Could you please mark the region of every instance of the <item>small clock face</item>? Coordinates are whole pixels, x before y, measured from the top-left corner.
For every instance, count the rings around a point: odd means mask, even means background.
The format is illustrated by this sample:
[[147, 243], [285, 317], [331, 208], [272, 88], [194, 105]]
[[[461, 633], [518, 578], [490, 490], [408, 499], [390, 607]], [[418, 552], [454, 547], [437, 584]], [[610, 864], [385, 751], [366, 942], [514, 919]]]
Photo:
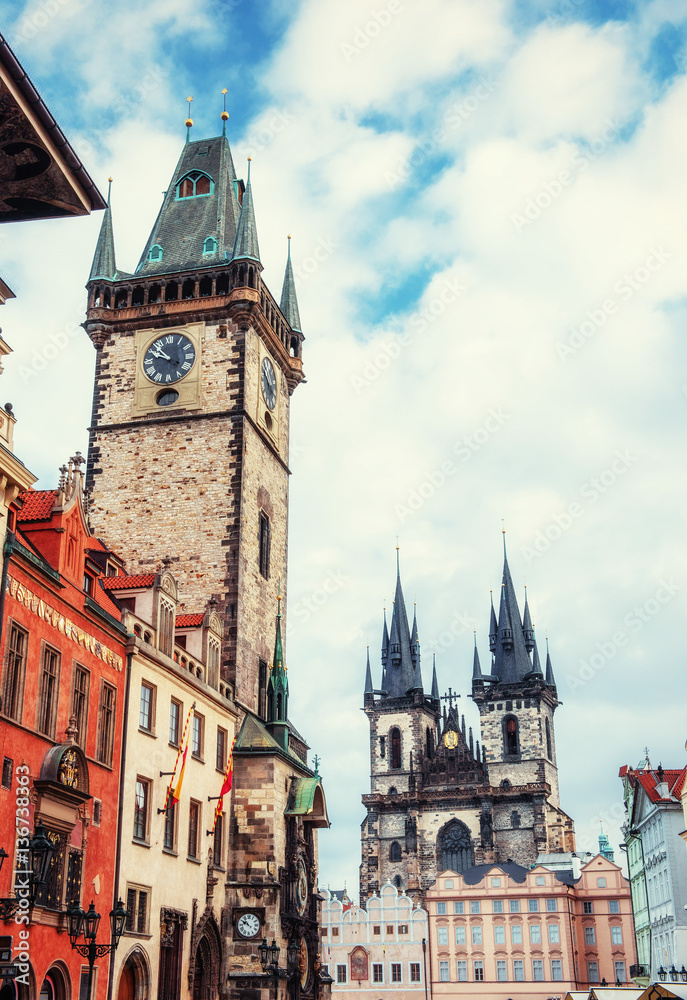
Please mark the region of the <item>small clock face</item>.
[[299, 859], [297, 871], [297, 907], [299, 915], [303, 915], [307, 905], [308, 897], [308, 882], [305, 867], [302, 859]]
[[263, 396], [266, 404], [270, 410], [274, 410], [277, 398], [277, 385], [275, 371], [273, 366], [269, 358], [265, 357], [262, 362], [261, 371], [261, 384]]
[[184, 335], [175, 333], [165, 335], [157, 339], [148, 347], [143, 360], [143, 367], [146, 375], [154, 384], [167, 385], [178, 382], [190, 372], [195, 362], [195, 349], [191, 341]]
[[253, 938], [260, 932], [260, 921], [257, 915], [252, 913], [243, 913], [237, 921], [237, 930], [244, 938]]
[[458, 744], [458, 734], [454, 731], [447, 731], [444, 736], [444, 745], [450, 749], [454, 749]]

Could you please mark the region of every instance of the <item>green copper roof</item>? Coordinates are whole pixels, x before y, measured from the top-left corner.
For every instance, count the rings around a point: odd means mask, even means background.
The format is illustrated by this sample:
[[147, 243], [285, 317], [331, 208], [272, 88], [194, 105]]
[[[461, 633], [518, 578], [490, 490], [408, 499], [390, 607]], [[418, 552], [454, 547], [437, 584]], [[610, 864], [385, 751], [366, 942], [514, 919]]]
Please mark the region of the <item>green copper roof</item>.
[[244, 720], [237, 738], [235, 746], [235, 750], [266, 749], [270, 749], [282, 751], [282, 747], [276, 742], [263, 725], [260, 720], [251, 715], [247, 715]]
[[102, 278], [113, 281], [117, 274], [110, 200], [111, 184], [110, 180], [107, 205], [103, 219], [89, 277], [89, 281]]
[[325, 796], [319, 776], [294, 779], [291, 783], [285, 816], [297, 815], [309, 817], [314, 826], [327, 828], [330, 824], [328, 818]]
[[288, 252], [281, 296], [280, 308], [289, 325], [294, 332], [302, 332], [293, 271], [290, 248], [291, 248], [291, 238], [289, 235], [288, 240]]
[[260, 257], [252, 195], [252, 189], [250, 177], [250, 159], [249, 161], [246, 188], [243, 196], [234, 245], [232, 259], [249, 259], [260, 263]]

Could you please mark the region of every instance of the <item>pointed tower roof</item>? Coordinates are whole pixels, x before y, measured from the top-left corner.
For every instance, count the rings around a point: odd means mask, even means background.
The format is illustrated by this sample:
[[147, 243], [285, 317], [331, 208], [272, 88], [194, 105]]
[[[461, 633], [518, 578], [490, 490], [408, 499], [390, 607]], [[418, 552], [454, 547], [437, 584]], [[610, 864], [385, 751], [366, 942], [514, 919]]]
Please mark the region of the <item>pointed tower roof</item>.
[[533, 653], [532, 668], [532, 672], [536, 674], [543, 674], [542, 670], [539, 656], [537, 642], [536, 644], [536, 637], [534, 640]]
[[547, 685], [552, 687], [556, 686], [549, 650], [548, 637], [546, 639], [547, 654], [546, 659], [546, 675], [545, 680]]
[[369, 645], [367, 648], [367, 660], [366, 673], [364, 694], [373, 694], [374, 692], [371, 671], [369, 651]]
[[431, 695], [432, 699], [438, 702], [440, 699], [437, 677], [436, 668], [436, 655], [434, 652], [433, 657], [433, 669], [432, 680]]
[[500, 683], [518, 683], [533, 669], [525, 641], [522, 622], [508, 562], [504, 531], [503, 535], [504, 559], [497, 639], [492, 673], [498, 676]]
[[246, 187], [243, 196], [232, 256], [232, 260], [249, 259], [260, 263], [260, 257], [252, 195], [252, 187], [250, 177], [250, 169], [251, 159], [248, 157], [248, 171]]
[[[400, 575], [400, 562], [397, 547], [397, 577], [394, 604], [390, 631], [386, 669], [386, 689], [389, 696], [395, 698], [404, 697], [412, 690], [418, 687], [422, 690], [422, 683], [418, 661], [417, 666], [411, 651], [411, 638]], [[419, 661], [419, 654], [415, 659]]]
[[89, 282], [101, 278], [112, 280], [117, 277], [111, 208], [111, 196], [112, 178], [109, 178], [109, 182], [107, 204], [103, 218], [89, 277]]
[[496, 647], [496, 643], [498, 628], [496, 616], [493, 601], [493, 592], [490, 591], [491, 608], [490, 617], [489, 637], [490, 649], [493, 653]]
[[238, 182], [228, 141], [225, 135], [186, 143], [173, 173], [160, 210], [137, 267], [136, 275], [161, 275], [179, 271], [213, 267], [228, 260], [232, 255], [239, 216]]
[[291, 237], [289, 234], [288, 239], [288, 251], [281, 296], [280, 308], [292, 331], [297, 332], [302, 332], [293, 269], [291, 259]]
[[483, 679], [477, 646], [476, 633], [475, 631], [474, 638], [473, 672], [472, 677], [473, 681]]
[[277, 595], [277, 607], [274, 654], [267, 687], [267, 723], [286, 723], [288, 708], [288, 678], [284, 663], [281, 630], [281, 593]]
[[523, 618], [523, 634], [526, 647], [529, 653], [532, 651], [534, 644], [534, 634], [528, 602], [527, 589], [525, 586], [525, 602]]

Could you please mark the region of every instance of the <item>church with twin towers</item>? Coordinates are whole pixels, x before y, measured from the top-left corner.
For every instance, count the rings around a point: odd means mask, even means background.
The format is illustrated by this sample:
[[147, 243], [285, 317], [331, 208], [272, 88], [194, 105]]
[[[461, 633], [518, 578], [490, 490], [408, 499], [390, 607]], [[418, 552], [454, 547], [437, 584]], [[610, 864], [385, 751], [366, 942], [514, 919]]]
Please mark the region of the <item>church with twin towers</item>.
[[370, 792], [362, 796], [366, 812], [361, 829], [360, 899], [362, 904], [388, 880], [419, 902], [438, 874], [448, 869], [458, 873], [477, 865], [513, 861], [529, 867], [542, 854], [575, 851], [574, 821], [560, 808], [553, 713], [559, 704], [550, 654], [542, 668], [526, 593], [521, 616], [506, 553], [504, 536], [503, 572], [497, 613], [492, 599], [489, 628], [489, 670], [483, 670], [475, 642], [471, 695], [480, 713], [480, 731], [474, 734], [457, 711], [457, 700], [440, 696], [435, 666], [428, 694], [423, 683], [417, 616], [409, 626], [398, 561], [391, 625], [383, 624], [380, 684], [376, 686], [368, 655], [363, 708], [370, 725]]

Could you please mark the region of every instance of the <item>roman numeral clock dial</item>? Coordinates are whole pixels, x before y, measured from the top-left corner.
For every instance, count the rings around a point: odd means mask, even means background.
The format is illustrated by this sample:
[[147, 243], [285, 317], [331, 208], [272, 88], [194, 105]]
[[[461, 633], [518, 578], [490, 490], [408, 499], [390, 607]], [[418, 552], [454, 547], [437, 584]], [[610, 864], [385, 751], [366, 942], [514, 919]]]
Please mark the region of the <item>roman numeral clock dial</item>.
[[269, 358], [264, 356], [261, 367], [261, 386], [264, 400], [269, 410], [274, 410], [277, 399], [277, 384], [275, 370]]
[[171, 385], [181, 380], [190, 372], [195, 362], [196, 354], [194, 346], [186, 336], [178, 334], [169, 334], [158, 338], [149, 346], [144, 356], [143, 367], [145, 374], [150, 381], [159, 385]]

